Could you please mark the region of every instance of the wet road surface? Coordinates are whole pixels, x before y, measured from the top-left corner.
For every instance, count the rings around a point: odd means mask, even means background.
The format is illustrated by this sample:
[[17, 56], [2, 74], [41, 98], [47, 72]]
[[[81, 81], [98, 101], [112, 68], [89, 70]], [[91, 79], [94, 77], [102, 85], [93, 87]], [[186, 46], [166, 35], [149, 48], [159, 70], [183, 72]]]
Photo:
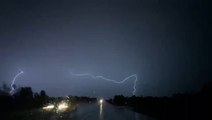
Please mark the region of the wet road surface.
[[69, 113], [64, 114], [60, 114], [53, 112], [47, 112], [43, 111], [40, 109], [31, 110], [23, 111], [17, 111], [13, 113], [10, 114], [12, 115], [7, 115], [7, 117], [3, 120], [156, 120], [149, 117], [139, 113], [137, 113], [125, 107], [115, 106], [105, 102], [102, 104], [95, 103], [87, 104], [79, 104], [76, 110]]
[[134, 112], [130, 110], [125, 107], [122, 107], [114, 106], [108, 103], [103, 103], [105, 104], [83, 104], [79, 105], [77, 111], [71, 113], [69, 117], [72, 120], [155, 120], [144, 115]]

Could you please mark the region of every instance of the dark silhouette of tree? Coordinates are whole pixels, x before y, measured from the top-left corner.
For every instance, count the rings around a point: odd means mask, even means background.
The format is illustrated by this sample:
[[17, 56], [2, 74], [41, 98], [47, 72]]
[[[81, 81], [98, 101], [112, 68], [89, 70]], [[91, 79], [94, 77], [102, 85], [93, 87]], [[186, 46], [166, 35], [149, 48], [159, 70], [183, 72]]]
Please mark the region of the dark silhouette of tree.
[[5, 83], [3, 83], [0, 89], [0, 95], [9, 95], [10, 87], [7, 87], [9, 86]]
[[46, 104], [44, 103], [48, 102], [49, 97], [48, 96], [44, 90], [41, 90], [40, 93], [40, 100], [41, 104]]
[[47, 96], [45, 91], [43, 90], [40, 91], [40, 96], [44, 98], [48, 97]]
[[18, 94], [20, 95], [18, 96], [26, 100], [30, 100], [33, 99], [33, 93], [31, 87], [23, 87], [25, 88], [21, 88], [21, 89]]
[[2, 90], [8, 93], [9, 93], [10, 89], [10, 87], [5, 83], [3, 83], [2, 88]]
[[37, 92], [35, 93], [34, 94], [34, 98], [36, 99], [40, 97], [40, 96]]
[[126, 101], [124, 96], [122, 95], [116, 95], [118, 96], [114, 96], [114, 98], [113, 102], [117, 104], [118, 105], [124, 105]]

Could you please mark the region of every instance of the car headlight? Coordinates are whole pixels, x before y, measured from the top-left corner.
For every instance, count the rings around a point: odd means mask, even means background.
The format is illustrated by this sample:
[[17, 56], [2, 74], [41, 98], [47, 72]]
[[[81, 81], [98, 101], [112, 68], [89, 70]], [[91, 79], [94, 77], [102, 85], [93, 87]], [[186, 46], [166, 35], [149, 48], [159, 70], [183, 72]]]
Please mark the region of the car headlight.
[[59, 103], [57, 108], [57, 112], [62, 112], [67, 110], [69, 106], [68, 107], [68, 103], [64, 102], [60, 102], [62, 103]]
[[103, 104], [104, 100], [102, 99], [100, 99], [99, 102], [101, 104]]
[[49, 104], [51, 105], [48, 105], [42, 108], [43, 110], [47, 110], [48, 111], [54, 109], [55, 106], [53, 104]]

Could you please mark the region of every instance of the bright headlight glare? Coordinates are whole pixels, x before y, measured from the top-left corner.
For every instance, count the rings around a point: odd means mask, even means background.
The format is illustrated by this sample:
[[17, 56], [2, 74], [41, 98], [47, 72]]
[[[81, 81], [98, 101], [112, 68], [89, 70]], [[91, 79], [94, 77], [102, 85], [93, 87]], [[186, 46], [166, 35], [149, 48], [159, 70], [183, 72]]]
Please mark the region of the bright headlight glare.
[[45, 110], [50, 110], [54, 108], [55, 107], [52, 103], [51, 105], [46, 106], [41, 109]]
[[104, 100], [102, 99], [100, 99], [99, 102], [101, 104], [103, 104]]
[[68, 104], [64, 102], [63, 102], [59, 104], [57, 108], [58, 111], [64, 111], [68, 108]]

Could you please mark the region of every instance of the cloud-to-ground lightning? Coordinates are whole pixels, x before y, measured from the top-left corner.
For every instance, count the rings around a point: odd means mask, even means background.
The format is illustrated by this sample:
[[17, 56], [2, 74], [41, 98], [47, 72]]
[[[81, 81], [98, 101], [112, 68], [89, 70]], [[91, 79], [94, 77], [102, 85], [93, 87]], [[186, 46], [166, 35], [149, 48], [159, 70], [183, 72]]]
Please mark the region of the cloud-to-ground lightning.
[[17, 79], [20, 75], [24, 73], [24, 71], [21, 71], [17, 74], [16, 74], [12, 81], [11, 86], [10, 84], [11, 88], [10, 92], [11, 96], [13, 94], [15, 90], [14, 86]]
[[137, 77], [137, 75], [135, 74], [129, 76], [125, 78], [121, 81], [119, 81], [107, 78], [103, 76], [96, 76], [88, 73], [80, 74], [75, 74], [71, 72], [71, 75], [74, 76], [80, 77], [87, 76], [92, 78], [93, 79], [100, 79], [111, 82], [118, 84], [121, 84], [128, 80], [130, 80], [130, 78], [134, 77], [135, 78], [134, 81], [132, 94], [135, 95], [136, 91]]

